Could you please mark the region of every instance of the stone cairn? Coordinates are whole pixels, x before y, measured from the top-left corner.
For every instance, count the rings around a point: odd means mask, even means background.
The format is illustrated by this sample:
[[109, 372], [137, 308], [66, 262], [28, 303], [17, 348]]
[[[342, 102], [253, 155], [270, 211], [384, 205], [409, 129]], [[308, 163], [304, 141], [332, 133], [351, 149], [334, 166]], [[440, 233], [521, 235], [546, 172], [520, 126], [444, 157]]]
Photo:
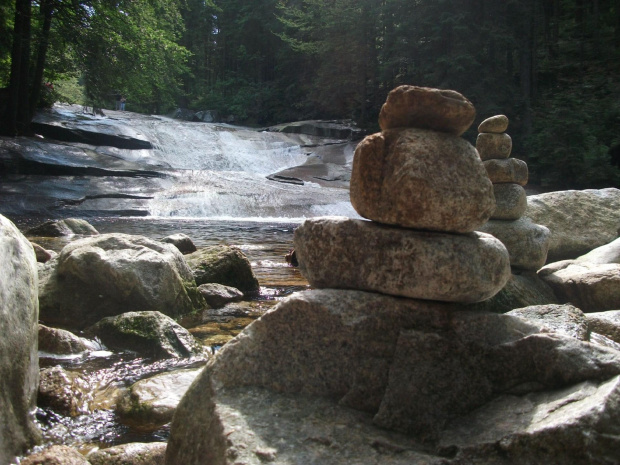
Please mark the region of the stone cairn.
[[[496, 238], [473, 230], [485, 224], [496, 208], [491, 181], [475, 148], [461, 137], [475, 119], [475, 108], [465, 97], [455, 91], [406, 86], [401, 86], [390, 92], [378, 118], [382, 132], [366, 137], [357, 147], [353, 164], [350, 193], [352, 203], [357, 212], [372, 222], [347, 218], [311, 219], [298, 228], [295, 235], [295, 248], [304, 274], [313, 286], [371, 291], [419, 299], [470, 303], [489, 299], [504, 286], [511, 274], [506, 249]], [[352, 240], [364, 246], [346, 246]]]
[[496, 207], [489, 222], [477, 229], [497, 237], [506, 247], [509, 253], [511, 266], [523, 270], [537, 270], [545, 264], [549, 247], [550, 231], [544, 226], [532, 223], [529, 219], [523, 217], [527, 207], [527, 196], [524, 187], [528, 181], [528, 167], [524, 161], [510, 157], [512, 150], [512, 139], [506, 132], [509, 122], [505, 115], [497, 115], [484, 120], [478, 127], [479, 134], [476, 143], [476, 147], [493, 185]]

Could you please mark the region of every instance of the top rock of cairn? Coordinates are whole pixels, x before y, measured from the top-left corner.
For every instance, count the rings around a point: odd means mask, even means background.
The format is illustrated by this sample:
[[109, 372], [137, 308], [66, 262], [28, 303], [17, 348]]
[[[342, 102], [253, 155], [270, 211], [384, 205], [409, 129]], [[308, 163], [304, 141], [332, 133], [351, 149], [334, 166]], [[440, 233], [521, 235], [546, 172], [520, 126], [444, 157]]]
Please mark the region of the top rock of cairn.
[[388, 95], [387, 99], [380, 112], [379, 123], [382, 130], [406, 127], [414, 127], [448, 133], [460, 136], [470, 127], [474, 120], [476, 113], [474, 105], [460, 93], [452, 90], [445, 90], [407, 85], [403, 85], [392, 90]]

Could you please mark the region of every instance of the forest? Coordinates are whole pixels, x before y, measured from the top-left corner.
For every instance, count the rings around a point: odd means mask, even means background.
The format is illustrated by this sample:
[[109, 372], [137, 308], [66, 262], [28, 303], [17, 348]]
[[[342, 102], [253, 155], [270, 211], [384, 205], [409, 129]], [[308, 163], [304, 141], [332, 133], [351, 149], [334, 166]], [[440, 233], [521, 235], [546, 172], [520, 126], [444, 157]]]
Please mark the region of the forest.
[[[348, 119], [371, 132], [378, 130], [377, 114], [389, 90], [401, 84], [456, 89], [472, 101], [478, 110], [476, 124], [486, 117], [501, 113], [509, 116], [514, 156], [528, 161], [531, 183], [545, 189], [620, 187], [620, 0], [93, 0], [0, 0], [0, 131], [6, 135], [27, 134], [35, 110], [56, 100], [113, 109], [115, 94], [127, 96], [127, 110], [165, 115], [177, 108], [217, 111], [226, 121], [257, 127], [283, 122], [310, 119]], [[476, 131], [474, 126], [463, 137], [475, 142]]]

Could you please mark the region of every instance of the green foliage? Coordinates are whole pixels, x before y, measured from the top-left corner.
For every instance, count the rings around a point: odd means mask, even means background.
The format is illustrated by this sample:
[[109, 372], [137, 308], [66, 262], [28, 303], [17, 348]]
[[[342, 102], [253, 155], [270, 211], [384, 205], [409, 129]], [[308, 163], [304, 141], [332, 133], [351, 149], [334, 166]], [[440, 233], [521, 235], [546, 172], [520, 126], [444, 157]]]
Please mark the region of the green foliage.
[[56, 101], [66, 103], [72, 104], [85, 105], [86, 103], [83, 84], [82, 86], [77, 77], [68, 77], [67, 79], [54, 81], [54, 85], [57, 96]]

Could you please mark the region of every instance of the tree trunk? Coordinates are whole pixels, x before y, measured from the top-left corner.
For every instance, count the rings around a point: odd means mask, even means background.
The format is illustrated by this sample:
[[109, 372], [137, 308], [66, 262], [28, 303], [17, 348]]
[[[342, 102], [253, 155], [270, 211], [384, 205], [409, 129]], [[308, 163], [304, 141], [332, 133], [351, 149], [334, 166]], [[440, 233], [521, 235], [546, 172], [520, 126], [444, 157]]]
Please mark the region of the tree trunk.
[[52, 0], [42, 0], [40, 8], [43, 18], [43, 22], [34, 73], [30, 98], [30, 119], [34, 116], [40, 96], [40, 92], [43, 85], [43, 76], [47, 52], [49, 44], [49, 37], [51, 26], [53, 10]]

